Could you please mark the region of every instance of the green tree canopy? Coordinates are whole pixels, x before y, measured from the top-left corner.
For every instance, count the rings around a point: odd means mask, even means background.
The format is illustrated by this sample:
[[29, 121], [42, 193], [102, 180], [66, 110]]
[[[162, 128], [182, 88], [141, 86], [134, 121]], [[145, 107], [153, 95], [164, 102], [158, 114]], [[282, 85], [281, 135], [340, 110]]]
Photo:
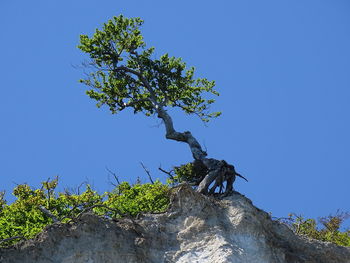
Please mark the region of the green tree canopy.
[[92, 37], [81, 35], [79, 48], [90, 56], [93, 69], [86, 79], [80, 81], [92, 88], [86, 93], [98, 102], [97, 106], [108, 105], [111, 113], [116, 113], [128, 107], [133, 108], [135, 113], [142, 112], [149, 116], [155, 114], [159, 107], [177, 107], [189, 114], [197, 114], [201, 120], [207, 122], [211, 118], [219, 116], [219, 112], [210, 112], [209, 107], [215, 100], [202, 97], [203, 92], [219, 95], [214, 89], [215, 82], [202, 78], [194, 78], [194, 67], [187, 68], [181, 58], [172, 57], [167, 54], [162, 55], [159, 59], [153, 58], [154, 47], [147, 48], [140, 30], [143, 21], [139, 18], [126, 18], [121, 15], [110, 20], [104, 24], [102, 30], [96, 30]]

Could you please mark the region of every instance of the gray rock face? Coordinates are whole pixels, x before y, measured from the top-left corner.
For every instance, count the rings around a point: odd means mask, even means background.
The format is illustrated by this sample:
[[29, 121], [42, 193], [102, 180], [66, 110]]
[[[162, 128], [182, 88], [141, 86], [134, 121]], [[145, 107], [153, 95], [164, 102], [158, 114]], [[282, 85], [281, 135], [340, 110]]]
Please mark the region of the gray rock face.
[[20, 243], [12, 248], [0, 249], [0, 262], [5, 263], [35, 262], [40, 263], [48, 262], [61, 263], [138, 263], [142, 262], [153, 263], [173, 262], [180, 263], [221, 263], [226, 262], [243, 263], [277, 263], [281, 262], [296, 263], [302, 262], [315, 263], [350, 263], [350, 248], [342, 247], [297, 236], [286, 226], [276, 221], [272, 221], [267, 213], [253, 206], [250, 200], [237, 193], [222, 200], [204, 196], [193, 191], [190, 187], [184, 185], [177, 188], [172, 198], [172, 204], [170, 209], [167, 213], [161, 214], [145, 215], [136, 220], [124, 219], [115, 221], [98, 217], [92, 214], [84, 214], [78, 222], [71, 224], [54, 224], [48, 227], [34, 239]]

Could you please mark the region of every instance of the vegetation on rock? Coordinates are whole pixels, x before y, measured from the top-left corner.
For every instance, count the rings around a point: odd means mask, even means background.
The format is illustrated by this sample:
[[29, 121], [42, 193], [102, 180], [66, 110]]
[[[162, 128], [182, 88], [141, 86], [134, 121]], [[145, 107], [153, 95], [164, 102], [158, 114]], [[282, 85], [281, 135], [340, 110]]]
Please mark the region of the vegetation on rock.
[[302, 216], [291, 213], [288, 218], [284, 219], [283, 221], [290, 226], [293, 231], [297, 234], [306, 236], [310, 238], [320, 240], [326, 242], [331, 242], [343, 246], [350, 246], [350, 229], [345, 230], [341, 230], [343, 222], [350, 217], [350, 213], [341, 212], [337, 211], [336, 215], [331, 215], [324, 217], [319, 218], [318, 220], [305, 218]]
[[[110, 218], [135, 217], [143, 213], [157, 213], [166, 211], [170, 203], [171, 185], [175, 185], [182, 182], [190, 182], [195, 179], [188, 172], [194, 172], [193, 165], [189, 164], [178, 167], [175, 166], [173, 179], [169, 179], [169, 184], [163, 184], [159, 181], [142, 184], [138, 182], [132, 185], [127, 182], [123, 182], [119, 184], [111, 191], [100, 194], [93, 190], [87, 183], [83, 192], [72, 193], [68, 191], [58, 193], [55, 191], [59, 179], [43, 182], [41, 189], [33, 189], [27, 184], [21, 184], [15, 187], [13, 191], [16, 199], [12, 204], [7, 204], [4, 198], [4, 192], [0, 192], [0, 247], [5, 247], [14, 244], [23, 239], [30, 239], [43, 230], [43, 228], [55, 222], [68, 223], [76, 221], [83, 213], [90, 211], [100, 216]], [[318, 222], [314, 219], [307, 219], [303, 217], [292, 214], [287, 218], [282, 220], [297, 234], [306, 236], [318, 240], [331, 242], [343, 246], [350, 246], [350, 230], [342, 230], [342, 225], [345, 220], [350, 217], [349, 213], [337, 213], [338, 214], [320, 218]]]
[[44, 227], [55, 222], [69, 223], [79, 218], [82, 213], [90, 211], [98, 215], [110, 218], [134, 217], [141, 213], [150, 212], [164, 212], [168, 208], [169, 200], [170, 188], [166, 185], [156, 180], [153, 184], [148, 183], [144, 184], [137, 183], [131, 186], [128, 182], [124, 182], [116, 186], [114, 190], [100, 194], [93, 190], [90, 185], [86, 185], [85, 190], [81, 193], [71, 193], [67, 191], [60, 193], [55, 192], [58, 182], [57, 178], [53, 180], [44, 182], [43, 181], [41, 189], [32, 189], [29, 185], [25, 184], [18, 185], [13, 191], [13, 193], [17, 199], [11, 204], [7, 205], [4, 199], [4, 194], [0, 195], [0, 246], [7, 246], [15, 243], [22, 239], [30, 239], [43, 230]]

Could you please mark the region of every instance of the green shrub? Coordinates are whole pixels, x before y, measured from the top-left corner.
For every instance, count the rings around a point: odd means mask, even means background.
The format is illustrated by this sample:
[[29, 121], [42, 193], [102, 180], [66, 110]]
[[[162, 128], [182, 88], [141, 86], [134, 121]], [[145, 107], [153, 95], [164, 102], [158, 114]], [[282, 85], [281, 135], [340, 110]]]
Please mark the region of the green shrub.
[[[165, 185], [158, 181], [153, 184], [148, 183], [146, 184], [136, 184], [132, 186], [126, 182], [121, 183], [113, 192], [107, 194], [108, 199], [105, 201], [105, 205], [110, 208], [120, 211], [121, 214], [125, 214], [135, 216], [143, 212], [164, 212], [168, 208], [169, 202], [169, 187]], [[119, 216], [114, 212], [112, 212], [111, 216], [115, 217]]]
[[205, 165], [200, 161], [199, 160], [195, 160], [195, 161], [189, 163], [174, 167], [174, 170], [173, 170], [167, 173], [170, 177], [168, 181], [171, 184], [176, 184], [180, 183], [185, 182], [189, 183], [193, 185], [198, 185], [204, 178], [207, 175], [208, 171]]
[[[43, 182], [41, 189], [32, 189], [28, 184], [21, 184], [14, 188], [13, 194], [17, 199], [11, 204], [7, 205], [4, 199], [4, 193], [0, 192], [0, 247], [12, 245], [22, 239], [28, 239], [33, 237], [37, 234], [42, 231], [44, 227], [54, 222], [53, 218], [61, 222], [66, 223], [76, 219], [84, 212], [91, 211], [98, 215], [110, 218], [119, 218], [125, 216], [135, 216], [143, 212], [164, 212], [168, 208], [169, 202], [169, 187], [157, 181], [153, 184], [142, 184], [138, 183], [134, 185], [124, 182], [119, 185], [112, 191], [100, 195], [87, 184], [84, 192], [80, 194], [73, 194], [68, 192], [60, 193], [55, 192], [59, 180], [56, 177], [54, 180]], [[49, 211], [46, 214], [44, 210]]]
[[315, 239], [327, 242], [331, 242], [343, 246], [350, 246], [350, 231], [349, 229], [342, 231], [341, 227], [344, 221], [350, 217], [350, 213], [338, 212], [334, 215], [330, 215], [326, 217], [322, 217], [317, 221], [314, 219], [305, 219], [302, 215], [290, 214], [288, 220], [287, 218], [287, 223], [292, 229], [296, 234], [303, 235]]
[[[98, 215], [110, 218], [119, 218], [125, 216], [137, 216], [138, 214], [147, 212], [154, 213], [166, 211], [169, 205], [169, 198], [170, 190], [169, 186], [157, 181], [152, 184], [149, 183], [145, 184], [138, 183], [131, 185], [127, 182], [120, 183], [114, 190], [100, 195], [87, 184], [84, 192], [75, 194], [69, 192], [59, 193], [55, 192], [59, 179], [55, 178], [54, 180], [43, 182], [41, 189], [32, 189], [28, 184], [22, 184], [15, 187], [12, 194], [17, 198], [12, 204], [7, 204], [4, 198], [4, 192], [0, 192], [0, 247], [12, 245], [22, 239], [27, 239], [32, 238], [37, 234], [42, 231], [45, 226], [53, 223], [53, 217], [61, 222], [66, 223], [76, 219], [84, 212], [91, 211]], [[296, 234], [307, 236], [314, 239], [331, 242], [343, 246], [350, 246], [350, 230], [341, 231], [341, 225], [346, 219], [350, 217], [350, 213], [341, 213], [337, 212], [336, 214], [321, 218], [317, 221], [313, 219], [306, 219], [295, 214], [290, 214], [286, 222]], [[194, 182], [198, 175], [194, 169], [193, 163], [175, 167], [175, 175], [172, 180], [172, 183], [177, 183], [185, 181], [190, 182]], [[49, 215], [43, 212], [41, 207], [49, 211]]]

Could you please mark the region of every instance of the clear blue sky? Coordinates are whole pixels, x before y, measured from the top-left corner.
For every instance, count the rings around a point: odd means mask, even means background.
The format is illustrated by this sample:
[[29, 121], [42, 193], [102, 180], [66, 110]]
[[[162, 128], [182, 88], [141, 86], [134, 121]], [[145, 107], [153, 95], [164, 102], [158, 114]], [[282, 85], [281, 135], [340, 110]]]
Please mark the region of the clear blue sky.
[[154, 178], [166, 179], [157, 169], [160, 164], [165, 168], [191, 161], [191, 155], [187, 145], [164, 139], [164, 130], [157, 119], [125, 112], [119, 115], [111, 115], [107, 109], [97, 109], [94, 104], [84, 93], [86, 88], [77, 82], [83, 75], [81, 70], [76, 68], [86, 57], [76, 48], [80, 34], [89, 34], [114, 15], [123, 14], [130, 17], [140, 17], [144, 19], [143, 33], [149, 46], [155, 46], [157, 56], [167, 52], [171, 55], [180, 56], [190, 65], [197, 67], [197, 76], [215, 80], [220, 94], [214, 108], [223, 112], [222, 116], [205, 127], [199, 120], [174, 112], [175, 127], [180, 131], [189, 130], [206, 146], [210, 157], [226, 160], [236, 166], [237, 171], [249, 179], [249, 184], [237, 178], [235, 189], [253, 200], [254, 204], [277, 217], [287, 216], [290, 211], [312, 217], [324, 216], [339, 209], [350, 211], [349, 193], [350, 179], [350, 4], [349, 0], [327, 1], [320, 0], [182, 1], [93, 1], [89, 0], [59, 1], [29, 1], [1, 0], [0, 5], [0, 22], [2, 26], [0, 46], [1, 103], [0, 108], [1, 127], [0, 132], [0, 189], [7, 191], [7, 199], [12, 202], [11, 191], [16, 183], [26, 182], [35, 187], [49, 177], [60, 176], [60, 189], [76, 187], [86, 180], [101, 192], [112, 189], [105, 166], [116, 172], [120, 179], [134, 182], [137, 176], [147, 183], [147, 177], [139, 163], [143, 162], [151, 171]]

